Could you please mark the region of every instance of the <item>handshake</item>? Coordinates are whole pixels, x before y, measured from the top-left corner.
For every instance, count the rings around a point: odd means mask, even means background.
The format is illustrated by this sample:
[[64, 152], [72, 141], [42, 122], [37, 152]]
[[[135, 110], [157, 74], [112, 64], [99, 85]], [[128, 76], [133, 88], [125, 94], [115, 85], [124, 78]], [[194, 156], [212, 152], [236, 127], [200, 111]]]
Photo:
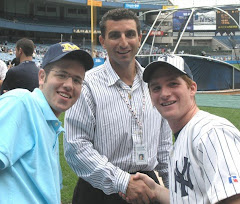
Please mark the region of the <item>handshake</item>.
[[169, 190], [166, 188], [158, 184], [151, 178], [145, 174], [139, 173], [138, 173], [134, 175], [131, 175], [126, 194], [124, 194], [121, 192], [119, 192], [119, 196], [123, 198], [126, 202], [136, 204], [145, 204], [154, 203], [169, 204], [170, 202], [169, 194]]

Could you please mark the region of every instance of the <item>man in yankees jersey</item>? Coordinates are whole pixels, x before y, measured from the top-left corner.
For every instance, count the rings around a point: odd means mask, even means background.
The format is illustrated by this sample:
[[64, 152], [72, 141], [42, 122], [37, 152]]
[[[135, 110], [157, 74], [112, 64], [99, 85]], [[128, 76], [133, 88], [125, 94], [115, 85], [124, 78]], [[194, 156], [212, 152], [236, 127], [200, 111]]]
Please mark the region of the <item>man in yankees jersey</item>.
[[[158, 185], [145, 175], [137, 173], [134, 179], [141, 179], [153, 190], [149, 196], [152, 200], [158, 201], [161, 203], [174, 203], [179, 204], [183, 203], [194, 204], [222, 203], [235, 204], [240, 203], [240, 166], [239, 162], [240, 154], [240, 133], [238, 129], [226, 119], [213, 115], [199, 109], [196, 104], [195, 97], [197, 89], [197, 85], [193, 80], [192, 74], [188, 66], [181, 57], [174, 55], [167, 55], [159, 57], [158, 61], [150, 63], [146, 68], [143, 74], [143, 80], [148, 83], [150, 93], [153, 104], [165, 119], [166, 117], [175, 137], [175, 143], [170, 153], [169, 170], [169, 190], [163, 187]], [[124, 195], [121, 196], [130, 202]]]

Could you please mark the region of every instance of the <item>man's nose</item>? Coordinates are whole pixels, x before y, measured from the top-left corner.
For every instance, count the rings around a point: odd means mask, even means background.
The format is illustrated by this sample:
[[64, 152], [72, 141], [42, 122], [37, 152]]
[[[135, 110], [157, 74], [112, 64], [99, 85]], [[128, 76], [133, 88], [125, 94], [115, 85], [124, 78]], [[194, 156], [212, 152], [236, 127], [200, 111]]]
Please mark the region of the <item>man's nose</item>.
[[64, 82], [64, 86], [67, 87], [71, 87], [72, 89], [73, 85], [73, 80], [71, 76], [68, 76], [66, 80]]
[[125, 34], [122, 34], [120, 40], [120, 46], [122, 47], [126, 47], [128, 44], [127, 38], [126, 38]]
[[166, 88], [162, 87], [161, 92], [161, 97], [167, 97], [171, 95], [171, 93], [169, 89], [170, 88]]

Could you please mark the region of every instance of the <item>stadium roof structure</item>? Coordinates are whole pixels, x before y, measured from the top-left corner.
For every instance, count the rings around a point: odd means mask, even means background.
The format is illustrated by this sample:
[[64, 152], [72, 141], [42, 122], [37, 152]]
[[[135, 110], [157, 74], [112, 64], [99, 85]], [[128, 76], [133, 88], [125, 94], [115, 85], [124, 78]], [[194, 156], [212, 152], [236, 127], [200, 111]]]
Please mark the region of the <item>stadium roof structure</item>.
[[116, 2], [126, 3], [130, 3], [143, 4], [159, 5], [173, 5], [171, 1], [169, 0], [116, 0]]
[[[172, 0], [93, 0], [96, 1], [100, 1], [102, 2], [102, 6], [100, 7], [116, 8], [121, 7], [119, 8], [124, 7], [129, 9], [146, 10], [160, 9], [164, 6], [173, 6]], [[62, 3], [80, 5], [86, 5], [88, 2], [88, 0], [37, 0], [40, 1], [48, 3]]]
[[[173, 8], [154, 10], [148, 11], [141, 14], [141, 16], [146, 14], [159, 12], [158, 14], [153, 22], [151, 27], [148, 32], [143, 41], [136, 56], [141, 65], [145, 66], [149, 63], [154, 61], [163, 54], [154, 51], [154, 46], [156, 34], [159, 29], [160, 31], [164, 20], [165, 20], [175, 12], [187, 9], [189, 11], [188, 16], [185, 20], [181, 21], [181, 26], [179, 30], [178, 36], [176, 40], [176, 44], [173, 51], [169, 50], [163, 52], [166, 54], [170, 53], [175, 54], [182, 56], [190, 68], [192, 72], [194, 80], [198, 85], [198, 91], [214, 91], [234, 89], [240, 89], [240, 71], [235, 67], [229, 63], [206, 56], [195, 55], [187, 54], [177, 54], [177, 49], [180, 42], [185, 32], [190, 21], [194, 17], [194, 13], [200, 11], [205, 12], [214, 10], [215, 11], [220, 11], [228, 16], [230, 18], [225, 18], [225, 15], [221, 15], [221, 20], [230, 19], [237, 25], [236, 29], [240, 31], [240, 26], [238, 20], [234, 19], [233, 14], [227, 12], [226, 8], [231, 8], [235, 10], [240, 7], [238, 5], [226, 5], [222, 6], [206, 6], [186, 8]], [[155, 34], [151, 36], [152, 40], [151, 46], [144, 52], [140, 54], [148, 38], [152, 32]], [[160, 20], [158, 20], [161, 13], [165, 13], [167, 15], [161, 15], [164, 17]], [[232, 43], [234, 43], [235, 39], [232, 39]], [[238, 59], [236, 64], [239, 64]]]
[[[213, 10], [220, 11], [225, 14], [237, 25], [237, 29], [240, 30], [240, 24], [226, 11], [222, 9], [224, 9], [233, 8], [238, 9], [240, 5], [238, 4], [236, 5], [226, 5], [213, 7], [211, 6], [203, 6], [187, 8], [177, 8], [161, 9], [148, 11], [141, 14], [141, 16], [143, 16], [149, 13], [154, 13], [158, 12], [158, 15], [156, 15], [156, 18], [148, 32], [139, 49], [137, 55], [139, 57], [149, 57], [154, 55], [152, 53], [155, 37], [158, 30], [161, 26], [164, 20], [175, 12], [179, 10], [183, 10], [185, 9], [190, 10], [189, 17], [184, 21], [183, 22], [183, 29], [178, 33], [180, 34], [174, 49], [172, 53], [173, 54], [176, 52], [180, 42], [186, 30], [189, 23], [192, 18], [194, 13], [199, 10]], [[146, 43], [147, 39], [152, 31], [154, 32], [153, 39], [151, 45], [150, 53], [148, 54], [143, 54], [145, 55], [140, 54], [142, 49]], [[166, 17], [160, 21], [160, 22], [157, 26], [157, 20], [159, 17], [161, 13], [166, 13]], [[155, 58], [156, 57], [160, 54], [154, 54]]]

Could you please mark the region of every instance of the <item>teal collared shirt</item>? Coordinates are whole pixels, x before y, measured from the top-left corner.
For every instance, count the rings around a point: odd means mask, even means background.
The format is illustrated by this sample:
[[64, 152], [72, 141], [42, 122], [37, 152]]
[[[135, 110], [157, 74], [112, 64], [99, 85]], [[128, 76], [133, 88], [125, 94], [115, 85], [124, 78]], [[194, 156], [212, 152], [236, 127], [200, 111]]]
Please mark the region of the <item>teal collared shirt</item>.
[[59, 157], [59, 147], [58, 136], [63, 130], [61, 123], [52, 111], [41, 90], [37, 88], [32, 92], [22, 89], [15, 89], [4, 94], [0, 98], [0, 203], [3, 204], [34, 204], [41, 203], [58, 204], [61, 202], [60, 193], [62, 178]]

